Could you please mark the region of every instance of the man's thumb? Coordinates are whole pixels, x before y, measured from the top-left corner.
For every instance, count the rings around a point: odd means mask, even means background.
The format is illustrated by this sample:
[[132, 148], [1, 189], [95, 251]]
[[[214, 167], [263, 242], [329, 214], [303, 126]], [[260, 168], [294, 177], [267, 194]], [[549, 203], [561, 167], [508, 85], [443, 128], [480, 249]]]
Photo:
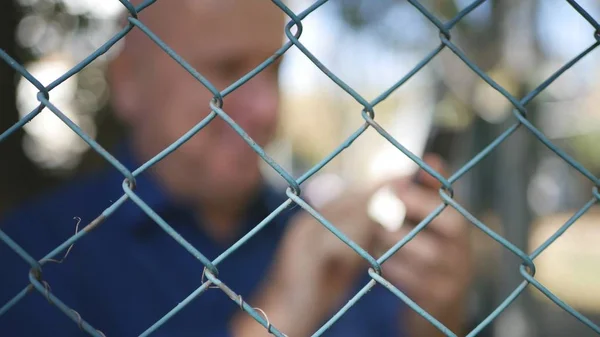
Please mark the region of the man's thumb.
[[[439, 155], [433, 154], [426, 154], [423, 158], [424, 162], [434, 171], [438, 174], [447, 179], [447, 173], [445, 169], [445, 165], [443, 159]], [[435, 177], [430, 174], [421, 167], [417, 173], [417, 181], [425, 186], [435, 189], [438, 189], [442, 187], [442, 183]]]

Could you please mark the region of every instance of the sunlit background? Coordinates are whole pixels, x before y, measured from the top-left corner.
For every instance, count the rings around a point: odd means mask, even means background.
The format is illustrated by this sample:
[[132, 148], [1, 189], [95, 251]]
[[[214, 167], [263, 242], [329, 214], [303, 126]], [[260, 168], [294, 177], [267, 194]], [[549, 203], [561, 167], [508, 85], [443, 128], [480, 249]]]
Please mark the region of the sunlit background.
[[[460, 199], [485, 223], [528, 252], [533, 251], [590, 198], [593, 184], [522, 129], [458, 183]], [[406, 1], [333, 0], [303, 20], [304, 30], [300, 41], [332, 71], [366, 99], [373, 100], [398, 81], [439, 45], [438, 29]], [[427, 66], [375, 108], [377, 120], [402, 144], [421, 157], [429, 134], [436, 129], [441, 139], [433, 150], [441, 153], [455, 171], [515, 121], [508, 101], [477, 76], [449, 50], [444, 50]], [[563, 0], [487, 1], [452, 29], [452, 40], [485, 72], [517, 98], [523, 97], [559, 68], [595, 42], [593, 27]], [[300, 51], [293, 47], [286, 55], [281, 74], [283, 106], [280, 136], [267, 150], [284, 167], [298, 177], [334, 150], [362, 124], [361, 106], [316, 68]], [[124, 9], [118, 0], [19, 0], [14, 16], [20, 16], [12, 36], [29, 72], [46, 86], [97, 49], [120, 29], [117, 19]], [[530, 117], [543, 133], [592, 172], [600, 174], [600, 154], [596, 148], [600, 135], [600, 115], [598, 108], [600, 50], [594, 51], [574, 66], [530, 103]], [[600, 226], [600, 212], [593, 210], [579, 221], [537, 259], [537, 279], [571, 306], [600, 321]], [[42, 179], [66, 179], [84, 168], [90, 147], [49, 111], [45, 110], [25, 126], [18, 147]], [[412, 173], [416, 165], [371, 129], [313, 179], [307, 181], [307, 193], [324, 193], [317, 188], [329, 185], [331, 191], [346, 183], [364, 184], [387, 176]], [[91, 137], [109, 142], [117, 132], [107, 110], [108, 90], [104, 72], [105, 63], [119, 50], [119, 45], [52, 91], [52, 102]], [[592, 336], [592, 332], [561, 310], [533, 287], [510, 307], [482, 336]], [[518, 273], [519, 261], [477, 230], [472, 239], [477, 252], [478, 276], [473, 292], [470, 322], [477, 325], [523, 280]], [[37, 107], [37, 90], [25, 79], [15, 77], [15, 105], [20, 119]], [[448, 20], [472, 1], [430, 0], [421, 2], [441, 19]], [[22, 184], [6, 185], [1, 199], [14, 203], [17, 189], [24, 198], [43, 188], [37, 182], [24, 193]], [[595, 18], [600, 18], [600, 2], [583, 0], [577, 2]], [[290, 7], [298, 13], [310, 5], [310, 1], [289, 1]], [[2, 118], [2, 131], [16, 122], [16, 118]], [[16, 162], [2, 161], [7, 167]], [[20, 179], [33, 179], [31, 174]]]

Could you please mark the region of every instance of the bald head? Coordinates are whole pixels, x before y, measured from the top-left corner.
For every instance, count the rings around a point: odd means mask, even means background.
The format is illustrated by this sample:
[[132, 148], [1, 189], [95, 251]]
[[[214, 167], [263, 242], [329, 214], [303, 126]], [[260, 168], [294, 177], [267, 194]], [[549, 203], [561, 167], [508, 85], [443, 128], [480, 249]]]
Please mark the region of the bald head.
[[[283, 12], [271, 2], [262, 0], [170, 0], [168, 1], [157, 1], [141, 12], [137, 18], [168, 45], [177, 52], [188, 52], [189, 48], [185, 48], [188, 44], [210, 44], [210, 49], [203, 45], [203, 52], [208, 53], [225, 48], [235, 51], [236, 46], [231, 46], [230, 41], [252, 43], [258, 48], [271, 48], [265, 44], [276, 35], [281, 40], [283, 36], [283, 20], [285, 16]], [[146, 48], [155, 44], [140, 29], [134, 28], [125, 38], [131, 49]], [[133, 0], [132, 4], [136, 6], [143, 2], [142, 0]]]
[[[164, 0], [153, 3], [139, 15], [139, 20], [220, 91], [226, 88], [271, 56], [283, 43], [284, 13], [271, 2], [263, 0]], [[210, 112], [209, 105], [212, 95], [203, 85], [185, 70], [138, 28], [134, 28], [126, 37], [123, 50], [110, 66], [111, 96], [115, 112], [131, 128], [132, 138], [139, 155], [145, 161], [177, 140], [198, 123]], [[156, 172], [166, 188], [186, 201], [210, 200], [215, 203], [223, 200], [230, 203], [249, 194], [260, 181], [257, 156], [238, 134], [220, 119], [215, 120], [157, 166]], [[272, 139], [277, 123], [279, 98], [278, 93], [278, 61], [225, 98], [223, 110], [260, 145], [264, 146]]]

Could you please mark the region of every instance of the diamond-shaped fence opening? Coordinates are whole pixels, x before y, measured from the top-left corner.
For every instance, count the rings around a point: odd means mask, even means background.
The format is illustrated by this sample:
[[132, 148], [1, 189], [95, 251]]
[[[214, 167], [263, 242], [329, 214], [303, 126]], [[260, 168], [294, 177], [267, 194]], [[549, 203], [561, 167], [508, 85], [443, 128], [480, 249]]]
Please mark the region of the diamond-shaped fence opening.
[[[188, 252], [199, 261], [198, 268], [204, 270], [202, 280], [198, 280], [198, 288], [139, 335], [149, 336], [190, 303], [209, 289], [218, 288], [243, 310], [275, 336], [285, 336], [285, 331], [280, 331], [268, 321], [268, 313], [253, 307], [231, 288], [219, 279], [219, 265], [281, 213], [290, 207], [301, 207], [367, 262], [371, 280], [315, 332], [315, 336], [322, 335], [372, 288], [381, 285], [447, 336], [456, 336], [453, 332], [385, 278], [381, 270], [382, 264], [426, 227], [447, 208], [452, 208], [462, 215], [475, 230], [481, 231], [521, 260], [520, 272], [523, 282], [467, 335], [475, 336], [493, 321], [529, 286], [536, 288], [557, 305], [594, 331], [600, 334], [600, 327], [557, 297], [535, 278], [535, 259], [567, 230], [600, 199], [597, 187], [590, 191], [590, 199], [560, 229], [532, 252], [528, 254], [489, 227], [454, 199], [454, 184], [490, 154], [519, 129], [526, 130], [545, 146], [588, 179], [593, 186], [598, 186], [598, 178], [543, 134], [528, 117], [528, 104], [557, 79], [600, 44], [600, 24], [581, 6], [574, 0], [566, 0], [595, 30], [595, 42], [522, 97], [515, 97], [483, 71], [452, 39], [453, 28], [486, 0], [477, 0], [460, 10], [457, 15], [444, 22], [418, 0], [407, 1], [439, 31], [439, 44], [394, 84], [370, 102], [330, 70], [302, 43], [303, 20], [329, 1], [323, 0], [317, 1], [300, 13], [295, 13], [280, 0], [271, 0], [288, 18], [284, 31], [288, 41], [268, 59], [225, 89], [220, 91], [207, 79], [148, 28], [137, 15], [156, 1], [149, 0], [136, 7], [125, 0], [119, 0], [128, 12], [127, 24], [120, 31], [72, 69], [45, 87], [10, 55], [0, 49], [0, 58], [37, 88], [39, 105], [25, 117], [0, 135], [0, 143], [35, 117], [44, 109], [48, 109], [81, 138], [96, 152], [123, 175], [123, 195], [88, 224], [81, 224], [75, 234], [38, 260], [33, 257], [8, 235], [0, 230], [0, 240], [30, 265], [29, 284], [23, 284], [23, 289], [0, 307], [0, 319], [26, 296], [44, 296], [55, 308], [48, 306], [48, 310], [60, 310], [83, 330], [93, 336], [104, 336], [101, 326], [93, 326], [73, 308], [61, 301], [60, 294], [55, 294], [42, 276], [41, 269], [48, 262], [60, 260], [83, 236], [94, 235], [93, 229], [99, 226], [129, 199]], [[153, 158], [135, 170], [129, 170], [52, 103], [52, 90], [106, 52], [134, 29], [140, 30], [209, 91], [214, 98], [205, 104], [210, 113], [184, 135]], [[233, 245], [212, 261], [181, 235], [146, 202], [136, 194], [136, 177], [173, 152], [215, 119], [223, 120], [274, 170], [286, 181], [288, 199]], [[416, 226], [407, 236], [379, 257], [373, 256], [348, 237], [303, 198], [302, 185], [363, 134], [369, 127], [441, 183], [439, 206]], [[223, 102], [226, 97], [285, 54], [291, 48], [296, 48], [336, 85], [363, 107], [355, 114], [360, 114], [365, 121], [335, 149], [296, 179], [271, 157], [228, 114]], [[431, 62], [444, 49], [450, 51], [486, 84], [505, 97], [512, 107], [512, 124], [474, 156], [465, 162], [447, 178], [443, 176], [393, 137], [377, 120], [377, 106]]]

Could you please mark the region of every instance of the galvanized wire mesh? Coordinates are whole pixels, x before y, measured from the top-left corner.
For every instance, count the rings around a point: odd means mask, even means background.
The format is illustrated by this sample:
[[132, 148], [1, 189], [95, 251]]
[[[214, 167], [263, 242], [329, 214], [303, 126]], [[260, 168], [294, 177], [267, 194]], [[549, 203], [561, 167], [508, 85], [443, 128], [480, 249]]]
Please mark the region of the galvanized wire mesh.
[[[597, 186], [599, 181], [592, 173], [550, 141], [528, 118], [527, 105], [554, 81], [600, 44], [600, 24], [574, 0], [565, 0], [593, 26], [595, 42], [558, 70], [532, 91], [520, 99], [516, 98], [482, 71], [466, 54], [450, 40], [453, 27], [486, 0], [475, 1], [450, 20], [444, 23], [416, 0], [407, 1], [439, 29], [439, 45], [402, 78], [372, 101], [368, 101], [323, 65], [299, 40], [303, 30], [302, 20], [328, 1], [322, 0], [316, 2], [301, 13], [295, 13], [280, 0], [272, 0], [290, 19], [284, 29], [288, 41], [268, 59], [224, 90], [219, 92], [212, 84], [161, 40], [138, 18], [138, 14], [157, 0], [148, 0], [136, 7], [125, 0], [119, 0], [129, 13], [127, 26], [72, 69], [47, 86], [43, 85], [20, 64], [0, 48], [0, 57], [39, 90], [37, 97], [39, 105], [17, 123], [0, 135], [0, 143], [36, 116], [44, 109], [49, 109], [109, 163], [122, 173], [124, 179], [122, 186], [124, 193], [120, 199], [102, 212], [97, 218], [38, 261], [0, 230], [0, 240], [14, 251], [31, 266], [29, 274], [30, 284], [24, 284], [24, 289], [0, 308], [0, 317], [27, 295], [32, 287], [91, 336], [105, 336], [102, 332], [91, 325], [72, 308], [53, 293], [41, 276], [41, 267], [68, 249], [85, 235], [93, 235], [93, 229], [100, 225], [129, 198], [204, 266], [205, 276], [198, 288], [139, 336], [149, 336], [210, 287], [218, 287], [259, 323], [275, 336], [284, 336], [284, 332], [269, 323], [268, 318], [251, 306], [219, 279], [218, 265], [265, 226], [282, 211], [295, 204], [312, 214], [318, 221], [370, 264], [368, 272], [372, 279], [313, 335], [320, 336], [377, 283], [383, 286], [449, 337], [456, 335], [381, 276], [381, 265], [423, 229], [448, 206], [454, 208], [471, 223], [521, 259], [520, 272], [524, 280], [492, 313], [469, 332], [467, 336], [475, 336], [499, 315], [531, 284], [560, 307], [600, 335], [600, 327], [562, 301], [535, 279], [535, 259], [597, 202], [600, 198], [598, 187], [593, 188], [589, 201], [570, 218], [561, 228], [529, 255], [489, 228], [453, 199], [453, 184], [493, 151], [519, 128], [525, 128], [542, 143]], [[106, 52], [133, 29], [140, 29], [214, 95], [209, 103], [211, 113], [182, 137], [134, 171], [130, 171], [65, 115], [51, 102], [50, 95], [52, 90]], [[229, 124], [252, 148], [268, 164], [287, 182], [287, 200], [237, 242], [215, 259], [211, 261], [181, 236], [135, 193], [136, 177], [169, 154], [200, 131], [217, 117]], [[377, 259], [347, 237], [303, 200], [301, 185], [359, 137], [367, 128], [372, 128], [442, 184], [439, 206], [416, 226], [408, 235]], [[268, 66], [294, 46], [316, 65], [319, 69], [363, 107], [361, 113], [365, 122], [329, 155], [296, 180], [253, 141], [243, 129], [233, 121], [223, 109], [223, 99]], [[375, 107], [422, 69], [445, 48], [449, 49], [483, 80], [507, 99], [513, 106], [514, 123], [485, 148], [446, 179], [392, 137], [376, 120]]]

